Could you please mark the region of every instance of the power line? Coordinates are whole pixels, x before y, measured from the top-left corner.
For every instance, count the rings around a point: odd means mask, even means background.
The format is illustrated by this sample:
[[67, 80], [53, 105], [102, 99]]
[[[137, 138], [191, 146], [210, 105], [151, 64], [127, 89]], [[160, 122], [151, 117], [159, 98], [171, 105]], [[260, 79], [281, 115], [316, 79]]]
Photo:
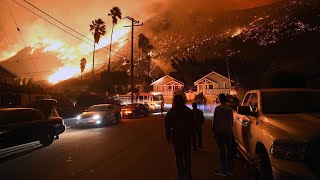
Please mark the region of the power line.
[[[81, 41], [82, 41], [87, 44], [91, 46], [91, 44], [86, 41], [85, 41], [82, 39], [69, 32], [53, 23], [50, 21], [46, 19], [40, 15], [34, 12], [28, 8], [26, 7], [14, 0], [11, 1], [13, 1], [25, 9], [29, 11], [42, 19], [54, 26], [68, 34]], [[105, 52], [108, 54], [110, 54], [106, 51], [102, 51]], [[118, 56], [114, 55], [117, 57], [120, 57]], [[122, 58], [121, 56], [120, 58]]]
[[[57, 22], [71, 30], [81, 36], [87, 39], [92, 42], [94, 42], [93, 40], [87, 37], [81, 33], [72, 28], [59, 20], [50, 15], [44, 11], [37, 7], [31, 3], [25, 0], [22, 0], [34, 8], [46, 15]], [[125, 57], [126, 56], [122, 54], [113, 50], [112, 51], [113, 53], [118, 54]], [[103, 47], [106, 48], [107, 50], [107, 47]], [[12, 0], [14, 1], [16, 0]], [[109, 52], [108, 54], [110, 54]]]
[[[0, 29], [4, 36], [6, 40], [8, 45], [12, 50], [14, 52], [18, 52], [16, 51], [15, 50], [12, 44], [9, 40], [2, 28], [0, 26]], [[20, 62], [21, 60], [21, 59], [18, 53], [16, 53], [16, 56], [15, 56], [17, 59], [17, 61], [19, 65], [21, 70], [27, 72], [29, 71], [23, 69], [23, 67]]]
[[[23, 42], [25, 47], [27, 47], [27, 45], [22, 35], [18, 25], [9, 6], [7, 0], [5, 0], [6, 4], [8, 8], [12, 18], [16, 26], [18, 32]], [[36, 71], [38, 71], [38, 70], [34, 62], [32, 60], [32, 63]], [[22, 60], [21, 62], [23, 65], [24, 67], [25, 65], [23, 61]]]

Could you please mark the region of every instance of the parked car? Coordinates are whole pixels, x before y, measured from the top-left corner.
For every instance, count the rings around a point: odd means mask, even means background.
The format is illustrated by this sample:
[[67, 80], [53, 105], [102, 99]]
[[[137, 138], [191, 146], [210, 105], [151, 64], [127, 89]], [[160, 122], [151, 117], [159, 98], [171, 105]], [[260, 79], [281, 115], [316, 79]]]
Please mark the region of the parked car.
[[34, 102], [33, 103], [31, 107], [37, 109], [41, 111], [46, 119], [54, 117], [60, 117], [60, 116], [55, 106], [57, 105], [57, 100], [55, 99], [39, 99]]
[[147, 107], [143, 104], [139, 103], [132, 103], [134, 104], [129, 104], [124, 106], [121, 111], [121, 115], [122, 117], [126, 117], [135, 118], [139, 116], [147, 116], [149, 115], [149, 111]]
[[255, 179], [320, 179], [320, 108], [319, 104], [320, 98], [320, 90], [296, 89], [260, 89], [247, 92], [241, 104], [238, 108], [234, 121], [234, 137], [240, 151], [246, 159], [252, 162], [255, 170], [253, 175]]
[[89, 108], [79, 115], [77, 117], [77, 124], [81, 125], [88, 124], [101, 125], [105, 125], [109, 124], [113, 122], [117, 124], [118, 124], [121, 118], [120, 111], [120, 105], [106, 104], [99, 104], [91, 106]]
[[40, 110], [31, 108], [4, 108], [0, 110], [0, 149], [18, 145], [27, 143], [35, 141], [40, 141], [41, 144], [45, 146], [49, 145], [53, 142], [54, 138], [65, 131], [65, 127], [63, 119], [61, 117], [57, 117], [45, 118], [43, 114]]

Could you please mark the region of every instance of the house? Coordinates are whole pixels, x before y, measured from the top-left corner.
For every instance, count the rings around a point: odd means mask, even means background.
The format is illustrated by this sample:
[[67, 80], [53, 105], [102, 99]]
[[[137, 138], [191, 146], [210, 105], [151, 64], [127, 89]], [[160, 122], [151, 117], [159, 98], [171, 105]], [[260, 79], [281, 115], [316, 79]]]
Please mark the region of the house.
[[168, 75], [166, 75], [164, 76], [150, 84], [152, 86], [153, 92], [157, 92], [162, 94], [164, 96], [168, 96], [172, 97], [173, 93], [178, 90], [182, 90], [184, 86], [184, 83]]
[[231, 86], [231, 81], [226, 77], [214, 71], [211, 72], [198, 80], [194, 82], [194, 84], [197, 88], [197, 90], [196, 94], [198, 94], [203, 93], [203, 94], [206, 98], [207, 99], [215, 99], [220, 93], [229, 94], [230, 94]]
[[0, 83], [2, 84], [6, 84], [11, 85], [15, 84], [16, 80], [18, 77], [17, 75], [10, 71], [6, 68], [4, 66], [0, 65]]

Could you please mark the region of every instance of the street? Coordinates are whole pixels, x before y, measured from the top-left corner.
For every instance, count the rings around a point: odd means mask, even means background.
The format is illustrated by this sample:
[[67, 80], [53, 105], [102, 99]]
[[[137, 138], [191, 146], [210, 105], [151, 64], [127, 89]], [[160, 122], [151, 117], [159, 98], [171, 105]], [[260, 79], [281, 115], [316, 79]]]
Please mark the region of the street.
[[[12, 148], [6, 149], [0, 151], [0, 176], [2, 180], [13, 179], [89, 179], [138, 179], [172, 180], [176, 178], [176, 174], [174, 157], [172, 149], [166, 142], [164, 132], [164, 118], [160, 115], [152, 115], [148, 117], [142, 117], [134, 119], [123, 119], [119, 125], [111, 125], [107, 127], [97, 128], [96, 127], [78, 128], [72, 127], [72, 119], [64, 120], [68, 126], [66, 132], [60, 135], [60, 139], [56, 140], [50, 145], [46, 147], [42, 147], [38, 142], [27, 144]], [[210, 130], [211, 123], [209, 114], [204, 126], [203, 138], [204, 148], [202, 151], [192, 152], [192, 173], [193, 179], [199, 180], [220, 179], [248, 179], [249, 175], [249, 166], [242, 160], [236, 159], [235, 173], [233, 177], [219, 177], [212, 172], [218, 167], [218, 159], [216, 146]]]

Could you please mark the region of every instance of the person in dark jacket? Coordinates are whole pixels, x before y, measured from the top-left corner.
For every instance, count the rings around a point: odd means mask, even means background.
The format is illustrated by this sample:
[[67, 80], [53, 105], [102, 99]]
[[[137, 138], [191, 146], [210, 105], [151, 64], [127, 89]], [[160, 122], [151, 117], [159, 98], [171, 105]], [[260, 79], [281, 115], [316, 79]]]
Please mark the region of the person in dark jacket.
[[173, 106], [167, 113], [165, 120], [165, 128], [166, 138], [169, 144], [173, 143], [173, 147], [176, 161], [178, 180], [191, 180], [191, 144], [192, 132], [193, 114], [191, 110], [185, 105], [185, 98], [181, 95], [175, 95], [173, 101]]
[[233, 113], [232, 109], [228, 106], [227, 107], [226, 102], [227, 100], [226, 95], [222, 94], [219, 95], [219, 100], [221, 104], [217, 107], [216, 107], [213, 118], [213, 124], [212, 129], [216, 142], [219, 152], [219, 156], [220, 168], [214, 172], [214, 173], [222, 176], [226, 176], [229, 175], [230, 177], [233, 173], [232, 174], [233, 163], [232, 165], [233, 154], [233, 133], [232, 129], [233, 123]]
[[193, 148], [194, 151], [201, 150], [202, 148], [202, 128], [204, 121], [204, 117], [203, 112], [199, 109], [197, 107], [197, 103], [195, 102], [194, 101], [192, 105], [193, 109], [192, 108], [193, 116], [193, 136], [192, 140]]

